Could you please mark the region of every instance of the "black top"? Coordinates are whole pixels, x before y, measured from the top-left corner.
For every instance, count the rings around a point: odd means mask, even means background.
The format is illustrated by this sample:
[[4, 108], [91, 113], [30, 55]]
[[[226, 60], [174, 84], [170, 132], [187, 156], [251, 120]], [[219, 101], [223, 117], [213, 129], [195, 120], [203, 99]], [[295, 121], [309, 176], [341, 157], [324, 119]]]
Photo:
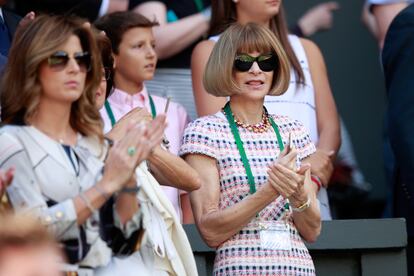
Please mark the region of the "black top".
[[407, 222], [407, 231], [410, 238], [414, 238], [414, 142], [413, 138], [414, 134], [414, 126], [413, 122], [414, 114], [414, 80], [412, 72], [414, 65], [414, 5], [413, 3], [397, 15], [394, 19], [389, 28], [385, 38], [382, 54], [382, 60], [388, 99], [388, 108], [385, 119], [386, 126], [395, 158], [394, 172], [394, 213], [395, 217], [404, 217]]
[[16, 11], [19, 15], [23, 16], [29, 12], [34, 10], [37, 14], [41, 13], [54, 14], [71, 14], [86, 18], [92, 23], [98, 16], [102, 1], [102, 0], [35, 0], [14, 0], [14, 3]]
[[[188, 47], [179, 53], [167, 59], [159, 60], [157, 67], [160, 68], [190, 68], [191, 56], [193, 50], [197, 43], [202, 40], [202, 36], [200, 38]], [[178, 19], [181, 19], [199, 12], [196, 4], [194, 0], [158, 0], [165, 4], [169, 13], [175, 12], [174, 13]], [[150, 0], [130, 0], [130, 9], [142, 3], [152, 1]], [[211, 0], [202, 0], [203, 6], [205, 8], [210, 6]]]

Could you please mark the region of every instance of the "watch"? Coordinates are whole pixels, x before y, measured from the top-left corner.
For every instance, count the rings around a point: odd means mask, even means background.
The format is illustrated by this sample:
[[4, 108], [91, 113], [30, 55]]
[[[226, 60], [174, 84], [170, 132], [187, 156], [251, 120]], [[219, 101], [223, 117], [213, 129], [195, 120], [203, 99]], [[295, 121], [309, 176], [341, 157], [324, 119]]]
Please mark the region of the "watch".
[[292, 211], [297, 212], [302, 212], [309, 208], [310, 207], [311, 199], [308, 195], [307, 201], [298, 207], [293, 207], [291, 204]]

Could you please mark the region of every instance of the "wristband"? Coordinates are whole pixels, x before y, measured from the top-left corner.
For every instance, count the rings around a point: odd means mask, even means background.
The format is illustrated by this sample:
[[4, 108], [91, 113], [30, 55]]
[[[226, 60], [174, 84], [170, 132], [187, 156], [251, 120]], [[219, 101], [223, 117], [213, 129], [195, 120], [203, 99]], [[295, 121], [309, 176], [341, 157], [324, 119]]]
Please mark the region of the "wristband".
[[307, 201], [298, 207], [293, 207], [291, 204], [292, 211], [297, 212], [302, 212], [309, 208], [310, 207], [311, 199], [308, 195]]
[[137, 192], [141, 189], [140, 188], [139, 186], [134, 186], [136, 187], [124, 187], [119, 191], [122, 193], [127, 193], [134, 194], [139, 193]]
[[322, 186], [322, 183], [319, 177], [315, 175], [311, 175], [311, 180], [314, 184], [318, 186], [318, 192]]

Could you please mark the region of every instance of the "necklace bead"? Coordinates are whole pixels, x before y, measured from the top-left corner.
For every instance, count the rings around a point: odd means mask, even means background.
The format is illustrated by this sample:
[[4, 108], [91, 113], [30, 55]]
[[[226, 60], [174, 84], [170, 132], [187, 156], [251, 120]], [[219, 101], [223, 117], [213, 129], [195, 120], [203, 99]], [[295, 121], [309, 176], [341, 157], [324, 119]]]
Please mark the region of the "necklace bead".
[[[257, 124], [247, 124], [242, 122], [235, 117], [233, 113], [234, 121], [237, 126], [248, 130], [249, 131], [256, 133], [261, 133], [265, 132], [270, 128], [271, 124], [269, 118], [269, 116], [266, 110], [265, 108], [264, 111], [262, 115], [262, 121]], [[222, 111], [225, 114], [224, 108]]]

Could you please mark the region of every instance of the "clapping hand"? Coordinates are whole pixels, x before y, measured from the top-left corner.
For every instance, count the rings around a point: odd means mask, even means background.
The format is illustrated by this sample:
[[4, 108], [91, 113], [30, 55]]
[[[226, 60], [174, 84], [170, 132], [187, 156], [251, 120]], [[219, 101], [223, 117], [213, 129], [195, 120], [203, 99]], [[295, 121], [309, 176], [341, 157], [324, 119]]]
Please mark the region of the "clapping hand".
[[304, 182], [305, 178], [305, 174], [310, 168], [310, 164], [303, 164], [300, 168], [296, 168], [297, 150], [289, 145], [280, 153], [280, 154], [275, 162], [269, 166], [268, 175], [269, 182], [278, 193], [284, 198], [289, 198], [295, 195], [302, 194], [303, 190]]
[[144, 108], [134, 108], [120, 119], [113, 127], [112, 130], [107, 133], [107, 137], [111, 138], [112, 140], [117, 141], [123, 138], [124, 137], [128, 129], [131, 124], [136, 124], [142, 122], [148, 122], [152, 120], [152, 117], [150, 113]]
[[166, 119], [165, 115], [158, 115], [155, 119], [150, 122], [130, 123], [127, 128], [124, 137], [115, 142], [114, 146], [109, 151], [105, 164], [104, 177], [110, 185], [109, 190], [113, 192], [120, 190], [132, 177], [135, 171], [135, 169], [143, 160], [147, 159], [152, 150], [161, 143], [166, 125]]

